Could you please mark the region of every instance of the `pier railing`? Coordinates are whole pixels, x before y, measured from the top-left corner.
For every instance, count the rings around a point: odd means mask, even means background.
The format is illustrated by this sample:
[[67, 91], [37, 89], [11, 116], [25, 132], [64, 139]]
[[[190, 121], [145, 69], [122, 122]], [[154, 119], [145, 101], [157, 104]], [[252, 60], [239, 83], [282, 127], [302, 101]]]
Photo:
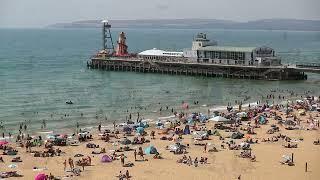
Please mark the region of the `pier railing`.
[[296, 63], [296, 67], [301, 68], [309, 68], [316, 69], [320, 69], [320, 63]]

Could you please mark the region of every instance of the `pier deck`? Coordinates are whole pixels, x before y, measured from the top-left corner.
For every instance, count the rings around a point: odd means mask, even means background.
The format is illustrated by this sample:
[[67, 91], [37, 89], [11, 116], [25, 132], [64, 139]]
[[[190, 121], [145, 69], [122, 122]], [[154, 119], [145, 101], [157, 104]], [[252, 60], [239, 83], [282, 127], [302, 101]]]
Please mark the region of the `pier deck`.
[[180, 62], [165, 62], [145, 60], [140, 59], [136, 58], [110, 58], [106, 59], [93, 57], [87, 64], [88, 68], [105, 70], [112, 71], [129, 71], [147, 73], [157, 73], [177, 75], [190, 75], [212, 77], [238, 78], [245, 79], [253, 79], [276, 80], [304, 80], [308, 78], [305, 72], [320, 73], [320, 68], [313, 68], [299, 65], [283, 66], [254, 66], [234, 65], [214, 64], [210, 63]]

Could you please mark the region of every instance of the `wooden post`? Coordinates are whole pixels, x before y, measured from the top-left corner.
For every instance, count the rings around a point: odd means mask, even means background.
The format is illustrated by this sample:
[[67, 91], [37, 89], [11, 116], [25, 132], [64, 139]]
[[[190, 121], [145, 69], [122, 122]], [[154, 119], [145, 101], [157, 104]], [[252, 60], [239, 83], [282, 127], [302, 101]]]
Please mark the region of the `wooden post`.
[[292, 153], [292, 164], [294, 161], [294, 153]]

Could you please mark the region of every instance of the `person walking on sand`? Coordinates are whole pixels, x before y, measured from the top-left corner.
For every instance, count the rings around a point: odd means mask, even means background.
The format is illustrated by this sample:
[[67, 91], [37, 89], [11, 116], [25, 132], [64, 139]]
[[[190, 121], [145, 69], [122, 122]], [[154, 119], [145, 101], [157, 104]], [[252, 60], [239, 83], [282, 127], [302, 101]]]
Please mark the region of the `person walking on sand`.
[[209, 144], [205, 143], [204, 147], [204, 151], [206, 154], [207, 150], [207, 145]]
[[124, 166], [124, 162], [125, 164], [124, 159], [124, 154], [121, 154], [120, 158], [121, 160], [121, 165]]
[[125, 175], [128, 180], [130, 177], [129, 171], [127, 169]]
[[69, 158], [68, 162], [69, 160], [69, 164], [71, 171], [74, 167], [74, 164], [72, 158]]
[[139, 147], [139, 152], [138, 153], [144, 162], [144, 154], [142, 148], [143, 147]]
[[136, 162], [137, 151], [135, 150], [134, 150], [134, 158]]
[[63, 163], [64, 167], [64, 171], [66, 171], [67, 163], [67, 161], [65, 159]]

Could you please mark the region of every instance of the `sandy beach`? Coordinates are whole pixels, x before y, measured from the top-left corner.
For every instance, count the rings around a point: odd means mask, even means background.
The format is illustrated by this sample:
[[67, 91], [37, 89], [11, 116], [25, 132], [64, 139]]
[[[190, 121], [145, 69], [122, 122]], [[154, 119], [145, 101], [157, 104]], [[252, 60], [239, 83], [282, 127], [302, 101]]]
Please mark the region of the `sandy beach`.
[[[19, 147], [18, 144], [11, 142], [2, 146], [11, 146], [19, 152], [14, 156], [2, 155], [3, 163], [0, 162], [0, 172], [11, 171], [15, 171], [23, 177], [12, 177], [12, 179], [32, 179], [39, 174], [43, 173], [47, 175], [51, 174], [59, 179], [122, 179], [118, 177], [120, 170], [123, 174], [128, 170], [130, 174], [130, 179], [148, 180], [153, 179], [219, 179], [249, 179], [259, 180], [270, 179], [292, 179], [297, 180], [306, 179], [311, 180], [319, 179], [320, 173], [318, 169], [320, 166], [320, 145], [316, 145], [312, 143], [320, 138], [319, 127], [313, 127], [311, 131], [306, 129], [310, 126], [311, 121], [316, 124], [320, 119], [318, 111], [310, 111], [306, 110], [305, 113], [300, 113], [302, 108], [298, 109], [293, 108], [287, 117], [285, 112], [278, 110], [273, 106], [268, 111], [264, 110], [254, 117], [265, 115], [267, 121], [266, 124], [258, 124], [258, 127], [254, 127], [255, 118], [249, 118], [249, 121], [243, 121], [234, 127], [235, 132], [227, 132], [224, 130], [214, 129], [214, 125], [218, 122], [207, 120], [203, 122], [194, 121], [190, 126], [191, 134], [187, 134], [181, 135], [180, 143], [188, 146], [183, 154], [175, 154], [166, 149], [167, 146], [175, 144], [179, 136], [169, 132], [168, 134], [158, 134], [164, 129], [158, 129], [155, 124], [149, 123], [150, 127], [143, 129], [147, 134], [143, 137], [151, 142], [135, 145], [128, 145], [131, 149], [136, 150], [140, 147], [144, 150], [151, 145], [155, 147], [163, 159], [154, 159], [154, 154], [144, 154], [145, 161], [141, 161], [141, 156], [137, 155], [137, 162], [134, 158], [134, 151], [115, 152], [118, 155], [125, 154], [124, 163], [133, 162], [133, 167], [123, 167], [119, 158], [115, 159], [111, 162], [105, 163], [101, 162], [102, 156], [107, 155], [112, 158], [112, 153], [122, 145], [116, 141], [122, 141], [124, 136], [122, 131], [123, 127], [116, 127], [120, 131], [117, 138], [112, 138], [112, 132], [103, 134], [110, 134], [110, 139], [108, 143], [101, 139], [101, 135], [105, 129], [98, 133], [98, 126], [94, 131], [90, 132], [92, 139], [87, 139], [76, 146], [54, 146], [53, 149], [59, 148], [62, 152], [60, 156], [54, 155], [54, 157], [34, 157], [34, 151], [44, 151], [44, 146], [38, 147], [32, 147], [32, 153], [26, 152], [26, 147]], [[68, 159], [72, 158], [75, 165], [77, 160], [88, 157], [92, 160], [90, 166], [85, 166], [79, 177], [73, 173], [64, 171], [64, 162], [66, 159], [67, 165], [66, 171], [70, 170]], [[258, 143], [249, 144], [252, 154], [249, 158], [243, 158], [238, 156], [245, 151], [241, 149], [235, 150], [231, 150], [226, 143], [232, 140], [236, 146], [250, 138], [254, 141], [258, 140]], [[300, 122], [299, 129], [287, 130], [288, 126], [279, 123], [272, 114], [274, 113], [285, 121], [291, 115], [295, 115], [295, 120]], [[194, 124], [198, 130], [205, 127], [207, 131], [211, 130], [219, 133], [221, 137], [214, 135], [208, 135], [208, 139], [195, 141], [193, 133], [197, 130], [193, 128]], [[195, 168], [195, 163], [188, 165], [188, 163], [176, 163], [185, 155], [191, 158], [193, 162], [197, 156], [199, 162], [201, 157], [207, 158], [207, 163], [199, 163]], [[291, 157], [293, 152], [293, 167], [286, 164], [281, 164], [284, 155]], [[279, 138], [276, 142], [269, 141], [263, 143], [263, 139], [267, 140], [280, 134], [290, 138], [290, 142], [286, 139]], [[251, 122], [252, 128], [255, 134], [247, 134], [247, 131], [240, 130], [248, 127], [247, 122]], [[231, 139], [230, 136], [236, 132], [244, 133], [244, 137], [239, 139]], [[280, 129], [272, 134], [267, 133], [272, 124]], [[143, 136], [137, 136], [135, 129], [130, 136], [126, 138], [132, 141], [135, 136], [139, 138]], [[164, 128], [169, 128], [171, 123], [167, 120], [162, 120]], [[288, 143], [297, 144], [298, 148], [284, 148]], [[92, 154], [92, 150], [98, 152], [104, 147], [107, 152], [99, 154]], [[22, 162], [11, 162], [12, 159], [17, 156], [21, 157]], [[88, 142], [99, 146], [99, 148], [87, 148]], [[173, 135], [173, 141], [167, 140], [160, 140], [164, 136], [169, 137]], [[248, 107], [243, 111], [248, 113], [260, 107], [248, 109]], [[186, 124], [181, 123], [177, 128], [184, 129]], [[151, 138], [152, 131], [155, 131], [155, 139]], [[209, 152], [214, 146], [217, 152]], [[73, 157], [77, 154], [85, 155], [82, 157]], [[225, 127], [232, 127], [234, 126], [226, 123]], [[298, 104], [295, 103], [290, 105], [292, 108]], [[205, 152], [203, 144], [206, 144], [207, 149]], [[74, 166], [82, 170], [81, 166]], [[203, 145], [195, 145], [195, 142]], [[12, 163], [17, 167], [11, 167]], [[4, 151], [0, 150], [1, 155]], [[25, 138], [22, 143], [26, 142]], [[224, 149], [221, 145], [225, 145]]]

